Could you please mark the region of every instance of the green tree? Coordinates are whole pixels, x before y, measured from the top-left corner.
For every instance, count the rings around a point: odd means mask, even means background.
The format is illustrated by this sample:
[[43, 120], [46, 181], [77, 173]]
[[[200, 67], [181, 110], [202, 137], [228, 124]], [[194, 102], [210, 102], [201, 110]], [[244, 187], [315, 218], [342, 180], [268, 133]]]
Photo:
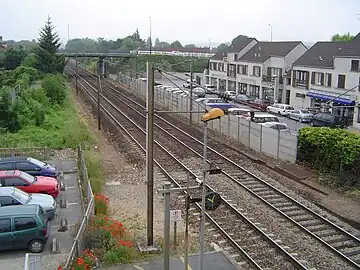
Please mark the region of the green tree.
[[19, 123], [16, 111], [13, 100], [14, 100], [14, 89], [10, 87], [7, 86], [5, 87], [0, 88], [0, 133], [3, 133], [7, 131], [14, 132], [18, 131], [20, 128], [20, 123]]
[[54, 27], [49, 16], [45, 25], [40, 32], [40, 36], [38, 41], [39, 45], [36, 51], [37, 60], [38, 60], [37, 66], [39, 70], [45, 73], [50, 73], [63, 72], [65, 65], [65, 57], [62, 55], [55, 55], [61, 45], [59, 35], [54, 31]]
[[60, 75], [50, 74], [44, 78], [42, 83], [45, 93], [49, 100], [51, 104], [57, 105], [61, 105], [64, 103], [66, 96], [66, 87], [64, 78]]
[[231, 43], [233, 45], [238, 43], [245, 39], [248, 39], [248, 37], [244, 35], [239, 35], [233, 39]]
[[225, 52], [229, 47], [227, 44], [223, 43], [221, 43], [221, 44], [217, 46], [216, 51], [219, 52]]
[[15, 49], [11, 48], [9, 49], [5, 52], [5, 56], [3, 62], [4, 68], [10, 70], [16, 69], [19, 66], [26, 56], [26, 53], [20, 45], [20, 47], [19, 49]]
[[348, 42], [354, 39], [354, 36], [349, 33], [345, 34], [341, 34], [337, 33], [338, 34], [334, 34], [331, 38], [331, 41], [339, 41]]
[[36, 68], [37, 64], [37, 60], [36, 55], [35, 53], [31, 53], [27, 55], [24, 59], [22, 63], [22, 65], [30, 67]]
[[170, 44], [170, 47], [175, 48], [183, 48], [182, 43], [181, 45], [180, 41], [177, 40], [173, 42]]

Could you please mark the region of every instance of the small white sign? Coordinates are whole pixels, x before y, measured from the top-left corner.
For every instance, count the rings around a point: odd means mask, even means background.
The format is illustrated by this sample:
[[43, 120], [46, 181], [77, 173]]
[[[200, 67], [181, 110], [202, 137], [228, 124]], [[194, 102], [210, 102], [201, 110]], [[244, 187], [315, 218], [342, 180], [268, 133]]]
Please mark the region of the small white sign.
[[173, 222], [180, 222], [181, 220], [181, 210], [171, 210], [170, 213], [170, 221]]

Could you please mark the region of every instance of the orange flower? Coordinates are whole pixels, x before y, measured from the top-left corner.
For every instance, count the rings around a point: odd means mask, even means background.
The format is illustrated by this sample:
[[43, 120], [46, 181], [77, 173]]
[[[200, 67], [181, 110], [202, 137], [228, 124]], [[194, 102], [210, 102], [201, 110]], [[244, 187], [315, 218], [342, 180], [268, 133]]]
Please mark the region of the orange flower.
[[77, 265], [80, 266], [84, 264], [84, 259], [80, 257], [78, 258], [77, 259]]

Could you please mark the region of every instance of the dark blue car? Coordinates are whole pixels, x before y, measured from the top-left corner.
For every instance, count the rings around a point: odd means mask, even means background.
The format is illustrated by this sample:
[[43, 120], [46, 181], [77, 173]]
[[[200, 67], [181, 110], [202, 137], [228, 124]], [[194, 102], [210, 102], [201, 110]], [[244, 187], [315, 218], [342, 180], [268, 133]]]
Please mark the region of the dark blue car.
[[36, 159], [31, 157], [17, 156], [13, 156], [15, 157], [8, 157], [0, 158], [0, 170], [19, 170], [27, 173], [34, 176], [42, 176], [57, 177], [59, 173], [59, 171], [52, 165], [42, 161]]

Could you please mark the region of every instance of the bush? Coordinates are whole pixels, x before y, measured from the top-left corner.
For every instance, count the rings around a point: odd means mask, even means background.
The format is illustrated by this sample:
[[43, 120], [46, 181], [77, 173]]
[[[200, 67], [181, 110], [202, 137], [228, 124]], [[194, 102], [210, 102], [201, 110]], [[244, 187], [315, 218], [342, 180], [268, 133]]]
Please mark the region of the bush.
[[98, 215], [104, 215], [108, 214], [108, 198], [102, 195], [96, 194], [95, 197], [95, 214]]
[[[360, 160], [360, 136], [346, 130], [340, 129], [332, 129], [324, 127], [318, 128], [306, 127], [299, 130], [298, 147], [298, 158], [300, 161], [304, 161], [308, 163], [313, 167], [321, 171], [341, 173], [344, 177], [345, 173], [349, 177], [358, 175], [360, 172], [357, 165]], [[341, 181], [345, 178], [341, 177]], [[352, 181], [354, 180], [348, 179], [346, 179]]]
[[87, 167], [88, 175], [92, 189], [95, 194], [97, 194], [101, 193], [103, 184], [104, 176], [104, 170], [102, 166], [101, 159], [99, 155], [92, 151], [85, 151], [84, 155]]
[[48, 76], [47, 74], [43, 80], [43, 87], [47, 97], [49, 98], [50, 102], [50, 103], [54, 104], [61, 105], [63, 104], [66, 98], [67, 91], [65, 83], [64, 77], [60, 75], [49, 74]]

